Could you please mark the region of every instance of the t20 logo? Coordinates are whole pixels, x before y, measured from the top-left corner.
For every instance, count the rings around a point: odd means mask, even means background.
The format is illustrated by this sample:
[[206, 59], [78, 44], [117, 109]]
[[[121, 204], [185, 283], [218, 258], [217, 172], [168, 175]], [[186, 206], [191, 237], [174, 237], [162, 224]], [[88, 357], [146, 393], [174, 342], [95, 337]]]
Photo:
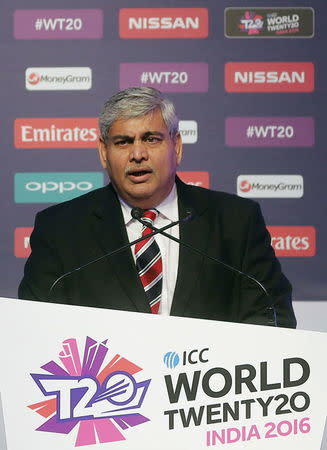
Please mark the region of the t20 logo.
[[49, 373], [30, 374], [45, 397], [51, 397], [46, 400], [29, 406], [48, 420], [36, 430], [68, 434], [79, 422], [80, 424], [75, 446], [116, 441], [125, 439], [119, 428], [124, 429], [138, 425], [150, 420], [138, 412], [142, 405], [151, 380], [137, 381], [134, 375], [142, 369], [118, 354], [101, 369], [108, 351], [107, 340], [99, 343], [87, 336], [84, 350], [83, 359], [81, 363], [77, 342], [74, 338], [63, 341], [63, 350], [58, 354], [64, 368], [53, 360], [41, 367]]

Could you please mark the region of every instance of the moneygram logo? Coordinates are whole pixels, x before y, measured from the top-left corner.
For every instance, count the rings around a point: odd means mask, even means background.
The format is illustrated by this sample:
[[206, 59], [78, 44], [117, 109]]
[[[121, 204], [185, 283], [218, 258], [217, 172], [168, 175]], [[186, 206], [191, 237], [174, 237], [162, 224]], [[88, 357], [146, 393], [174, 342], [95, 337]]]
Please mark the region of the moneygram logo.
[[28, 76], [26, 72], [25, 75], [26, 79], [25, 77], [26, 86], [26, 88], [28, 83], [31, 86], [37, 85], [41, 80], [41, 76], [39, 74], [32, 71], [28, 74]]
[[[237, 185], [238, 187], [238, 195], [249, 193], [252, 189], [252, 184], [247, 180], [249, 179], [246, 179], [238, 181]], [[240, 190], [240, 194], [239, 192]]]
[[314, 65], [310, 62], [230, 62], [225, 64], [225, 90], [228, 92], [314, 92]]
[[183, 144], [192, 144], [197, 142], [198, 136], [198, 125], [196, 121], [190, 120], [182, 120], [180, 121], [179, 122], [179, 129], [182, 139]]
[[15, 229], [14, 236], [14, 253], [16, 258], [26, 258], [30, 255], [31, 251], [30, 246], [30, 236], [33, 230], [33, 227], [18, 227]]
[[104, 182], [103, 172], [61, 172], [54, 173], [15, 173], [15, 203], [55, 203], [69, 200], [103, 186]]
[[313, 257], [316, 253], [316, 229], [312, 226], [269, 226], [267, 228], [271, 236], [271, 242], [277, 257]]
[[15, 143], [15, 148], [94, 148], [97, 146], [98, 134], [98, 122], [96, 118], [17, 118], [14, 123]]
[[151, 420], [140, 413], [151, 379], [142, 379], [139, 373], [142, 368], [118, 354], [112, 356], [106, 361], [108, 350], [107, 339], [99, 342], [87, 336], [82, 353], [75, 338], [66, 339], [62, 343], [62, 349], [59, 353], [57, 358], [60, 362], [53, 360], [42, 365], [43, 372], [30, 374], [39, 390], [46, 398], [46, 400], [27, 406], [46, 420], [36, 431], [64, 434], [68, 435], [79, 423], [75, 444], [75, 447], [127, 440], [122, 432], [127, 429], [140, 425]]
[[86, 67], [49, 67], [47, 68], [37, 67], [26, 68], [25, 75], [25, 87], [29, 90], [89, 90], [92, 86], [92, 72], [90, 68]]
[[242, 197], [265, 198], [301, 198], [303, 195], [303, 177], [300, 175], [239, 175], [237, 179], [237, 194]]
[[208, 10], [204, 8], [122, 8], [119, 14], [119, 29], [121, 38], [130, 38], [134, 39], [141, 38], [151, 38], [206, 38], [208, 35]]
[[209, 172], [203, 171], [180, 171], [176, 173], [184, 183], [205, 188], [209, 188], [210, 187]]

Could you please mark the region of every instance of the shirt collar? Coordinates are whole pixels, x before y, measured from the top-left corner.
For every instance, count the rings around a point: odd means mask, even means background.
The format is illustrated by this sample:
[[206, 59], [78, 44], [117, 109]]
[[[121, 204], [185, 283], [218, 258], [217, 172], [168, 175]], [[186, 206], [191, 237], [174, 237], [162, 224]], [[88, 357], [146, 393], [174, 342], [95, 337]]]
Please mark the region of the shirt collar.
[[[178, 214], [177, 191], [175, 183], [169, 194], [156, 208], [160, 213], [158, 217], [162, 217], [171, 221], [178, 221]], [[131, 212], [132, 208], [119, 196], [118, 197], [120, 202], [124, 220], [125, 225], [129, 224], [131, 221], [136, 220], [131, 217]]]

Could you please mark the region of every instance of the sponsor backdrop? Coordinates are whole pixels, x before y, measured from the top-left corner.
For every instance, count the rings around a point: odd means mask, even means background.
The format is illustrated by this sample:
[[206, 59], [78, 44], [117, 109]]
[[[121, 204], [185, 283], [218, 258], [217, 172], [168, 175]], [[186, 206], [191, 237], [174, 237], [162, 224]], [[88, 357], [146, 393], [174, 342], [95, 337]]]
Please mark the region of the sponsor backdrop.
[[105, 100], [117, 90], [136, 85], [153, 86], [166, 93], [176, 103], [184, 145], [184, 158], [179, 174], [188, 183], [230, 192], [259, 201], [272, 237], [272, 243], [287, 275], [294, 286], [294, 299], [326, 306], [327, 294], [326, 259], [327, 254], [326, 215], [321, 199], [325, 176], [321, 168], [326, 164], [325, 85], [327, 65], [325, 55], [326, 29], [324, 21], [327, 10], [326, 0], [276, 2], [251, 1], [248, 6], [234, 0], [217, 2], [176, 0], [167, 2], [156, 0], [122, 1], [68, 2], [61, 0], [33, 1], [27, 10], [23, 2], [4, 0], [2, 7], [0, 34], [2, 67], [0, 88], [2, 92], [0, 166], [2, 190], [2, 219], [0, 229], [1, 295], [15, 297], [29, 249], [29, 239], [36, 212], [49, 205], [81, 195], [107, 183], [97, 158], [97, 117]]

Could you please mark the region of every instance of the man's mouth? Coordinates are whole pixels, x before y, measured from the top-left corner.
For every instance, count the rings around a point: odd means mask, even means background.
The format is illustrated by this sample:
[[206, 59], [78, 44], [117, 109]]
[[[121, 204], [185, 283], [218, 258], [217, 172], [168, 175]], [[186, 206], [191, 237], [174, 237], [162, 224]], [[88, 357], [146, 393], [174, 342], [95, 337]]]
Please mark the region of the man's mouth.
[[142, 168], [138, 169], [131, 169], [127, 171], [127, 176], [134, 182], [143, 182], [148, 180], [152, 172], [152, 170], [148, 168]]

